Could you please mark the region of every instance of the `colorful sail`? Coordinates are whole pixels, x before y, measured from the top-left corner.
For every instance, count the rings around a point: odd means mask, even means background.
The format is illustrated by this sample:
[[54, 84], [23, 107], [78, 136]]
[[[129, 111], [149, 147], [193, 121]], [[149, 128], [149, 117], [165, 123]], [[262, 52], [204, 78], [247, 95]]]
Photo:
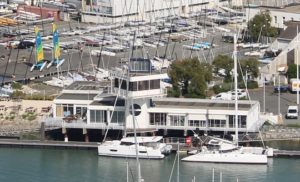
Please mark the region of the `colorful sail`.
[[35, 27], [34, 30], [35, 30], [36, 40], [36, 53], [37, 61], [38, 63], [43, 61], [44, 59], [44, 55], [43, 50], [42, 41], [39, 29], [37, 28], [39, 27]]
[[55, 24], [53, 22], [53, 44], [54, 58], [55, 60], [59, 59], [60, 55], [60, 49], [59, 40], [57, 28]]

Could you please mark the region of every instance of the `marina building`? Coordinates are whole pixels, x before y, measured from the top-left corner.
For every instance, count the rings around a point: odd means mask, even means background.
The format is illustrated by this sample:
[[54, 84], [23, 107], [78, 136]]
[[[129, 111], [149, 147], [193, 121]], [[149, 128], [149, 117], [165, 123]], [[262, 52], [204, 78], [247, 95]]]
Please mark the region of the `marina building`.
[[252, 19], [253, 17], [261, 12], [269, 11], [271, 18], [271, 26], [276, 27], [282, 29], [286, 28], [286, 27], [285, 23], [289, 21], [300, 21], [300, 5], [296, 4], [297, 5], [291, 5], [293, 4], [281, 7], [268, 7], [262, 6], [250, 7], [246, 7], [246, 20], [248, 21]]
[[[53, 118], [46, 118], [45, 123], [49, 126], [55, 126], [65, 128], [71, 128], [84, 129], [86, 133], [88, 129], [102, 129], [120, 130], [124, 132], [133, 131], [134, 127], [133, 120], [136, 120], [136, 127], [138, 131], [151, 132], [160, 131], [167, 135], [169, 131], [179, 131], [185, 135], [190, 132], [197, 130], [211, 132], [234, 132], [235, 128], [234, 120], [235, 110], [235, 101], [229, 101], [214, 100], [202, 99], [174, 98], [166, 97], [167, 89], [164, 85], [163, 80], [169, 77], [166, 73], [156, 73], [151, 71], [149, 60], [145, 59], [130, 60], [130, 70], [115, 69], [110, 71], [111, 81], [106, 84], [106, 87], [92, 82], [76, 82], [65, 89], [62, 92], [54, 101], [53, 108]], [[238, 105], [239, 109], [238, 113], [239, 121], [238, 126], [240, 132], [257, 132], [262, 123], [259, 116], [260, 112], [260, 105], [258, 101], [239, 100]]]
[[131, 21], [153, 21], [157, 18], [165, 17], [170, 16], [183, 16], [187, 17], [190, 12], [194, 12], [199, 11], [204, 8], [210, 8], [217, 4], [221, 5], [228, 4], [228, 0], [129, 0], [83, 0], [82, 3], [82, 22], [103, 23], [107, 23], [105, 22], [113, 23]]

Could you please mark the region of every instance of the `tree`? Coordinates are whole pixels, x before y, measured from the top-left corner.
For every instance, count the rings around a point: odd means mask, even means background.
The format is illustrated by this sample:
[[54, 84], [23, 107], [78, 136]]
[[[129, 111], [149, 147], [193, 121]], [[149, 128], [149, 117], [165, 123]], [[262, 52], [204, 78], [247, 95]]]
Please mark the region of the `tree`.
[[276, 37], [278, 34], [278, 32], [276, 28], [275, 27], [271, 27], [271, 23], [270, 25], [272, 19], [268, 10], [264, 12], [260, 12], [262, 13], [256, 15], [249, 21], [248, 25], [248, 29], [250, 34], [254, 39], [256, 41], [258, 40], [259, 36]]
[[250, 58], [242, 60], [241, 59], [240, 63], [243, 74], [244, 76], [247, 70], [248, 75], [250, 73], [254, 78], [258, 77], [259, 71], [259, 67], [258, 69], [259, 64], [258, 60], [254, 58]]
[[199, 59], [192, 58], [194, 59], [186, 59], [181, 61], [181, 60], [173, 62], [170, 67], [169, 75], [172, 81], [172, 86], [173, 86], [172, 90], [169, 91], [169, 96], [179, 97], [179, 96], [199, 98], [204, 98], [205, 96], [205, 91], [207, 87], [206, 82], [208, 82], [212, 80], [212, 66], [206, 63], [200, 63]]
[[220, 70], [224, 70], [225, 74], [225, 82], [231, 82], [232, 78], [232, 76], [231, 72], [233, 68], [233, 59], [230, 57], [226, 55], [218, 55], [213, 61], [214, 68], [214, 72], [218, 75]]
[[297, 77], [297, 65], [295, 64], [290, 64], [288, 67], [287, 74], [286, 72], [288, 79], [295, 78]]

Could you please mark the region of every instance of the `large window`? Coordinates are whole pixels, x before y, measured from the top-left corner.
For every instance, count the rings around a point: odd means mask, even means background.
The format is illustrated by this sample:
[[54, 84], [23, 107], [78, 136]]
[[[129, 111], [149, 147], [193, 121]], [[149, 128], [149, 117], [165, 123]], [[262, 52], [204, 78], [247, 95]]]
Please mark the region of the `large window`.
[[93, 123], [107, 123], [107, 119], [106, 115], [107, 111], [103, 110], [90, 110], [90, 122]]
[[206, 127], [206, 121], [204, 120], [188, 120], [188, 126], [199, 127]]
[[150, 125], [166, 125], [166, 118], [167, 114], [165, 113], [150, 113]]
[[[111, 123], [124, 123], [125, 121], [125, 112], [123, 111], [114, 111], [111, 119]], [[112, 115], [112, 112], [111, 113]]]
[[[246, 128], [247, 126], [247, 116], [243, 115], [239, 115], [238, 118], [238, 128]], [[233, 115], [229, 115], [229, 128], [235, 128], [235, 116]]]
[[138, 89], [138, 82], [129, 82], [129, 91], [137, 91]]
[[139, 81], [138, 84], [138, 90], [149, 90], [149, 81]]
[[74, 113], [74, 105], [72, 104], [57, 104], [56, 107], [56, 116], [59, 117], [65, 117], [71, 115], [75, 114]]
[[170, 115], [169, 117], [170, 121], [170, 125], [173, 126], [184, 126], [185, 116], [179, 115]]
[[76, 115], [79, 115], [81, 119], [87, 120], [86, 119], [87, 109], [87, 107], [82, 107], [76, 106]]
[[159, 89], [160, 87], [160, 80], [159, 79], [157, 80], [150, 80], [150, 89]]
[[226, 120], [214, 119], [209, 119], [208, 122], [209, 127], [226, 127]]

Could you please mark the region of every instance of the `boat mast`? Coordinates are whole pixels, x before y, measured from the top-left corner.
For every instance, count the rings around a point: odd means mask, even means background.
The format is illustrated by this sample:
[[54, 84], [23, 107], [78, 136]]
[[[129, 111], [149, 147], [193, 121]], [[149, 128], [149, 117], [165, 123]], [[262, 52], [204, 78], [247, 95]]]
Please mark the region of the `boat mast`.
[[131, 112], [134, 130], [134, 139], [135, 143], [136, 155], [136, 164], [138, 176], [137, 177], [137, 182], [143, 182], [143, 180], [141, 174], [141, 170], [139, 160], [139, 148], [138, 150], [139, 145], [137, 141], [137, 135], [135, 119], [135, 113], [134, 109], [133, 98], [130, 99], [131, 103]]
[[234, 82], [235, 98], [235, 140], [237, 147], [238, 145], [238, 108], [237, 91], [237, 81], [238, 83], [237, 76], [237, 46], [236, 48], [237, 42], [237, 36], [238, 35], [234, 34], [234, 49], [233, 53], [234, 61]]

